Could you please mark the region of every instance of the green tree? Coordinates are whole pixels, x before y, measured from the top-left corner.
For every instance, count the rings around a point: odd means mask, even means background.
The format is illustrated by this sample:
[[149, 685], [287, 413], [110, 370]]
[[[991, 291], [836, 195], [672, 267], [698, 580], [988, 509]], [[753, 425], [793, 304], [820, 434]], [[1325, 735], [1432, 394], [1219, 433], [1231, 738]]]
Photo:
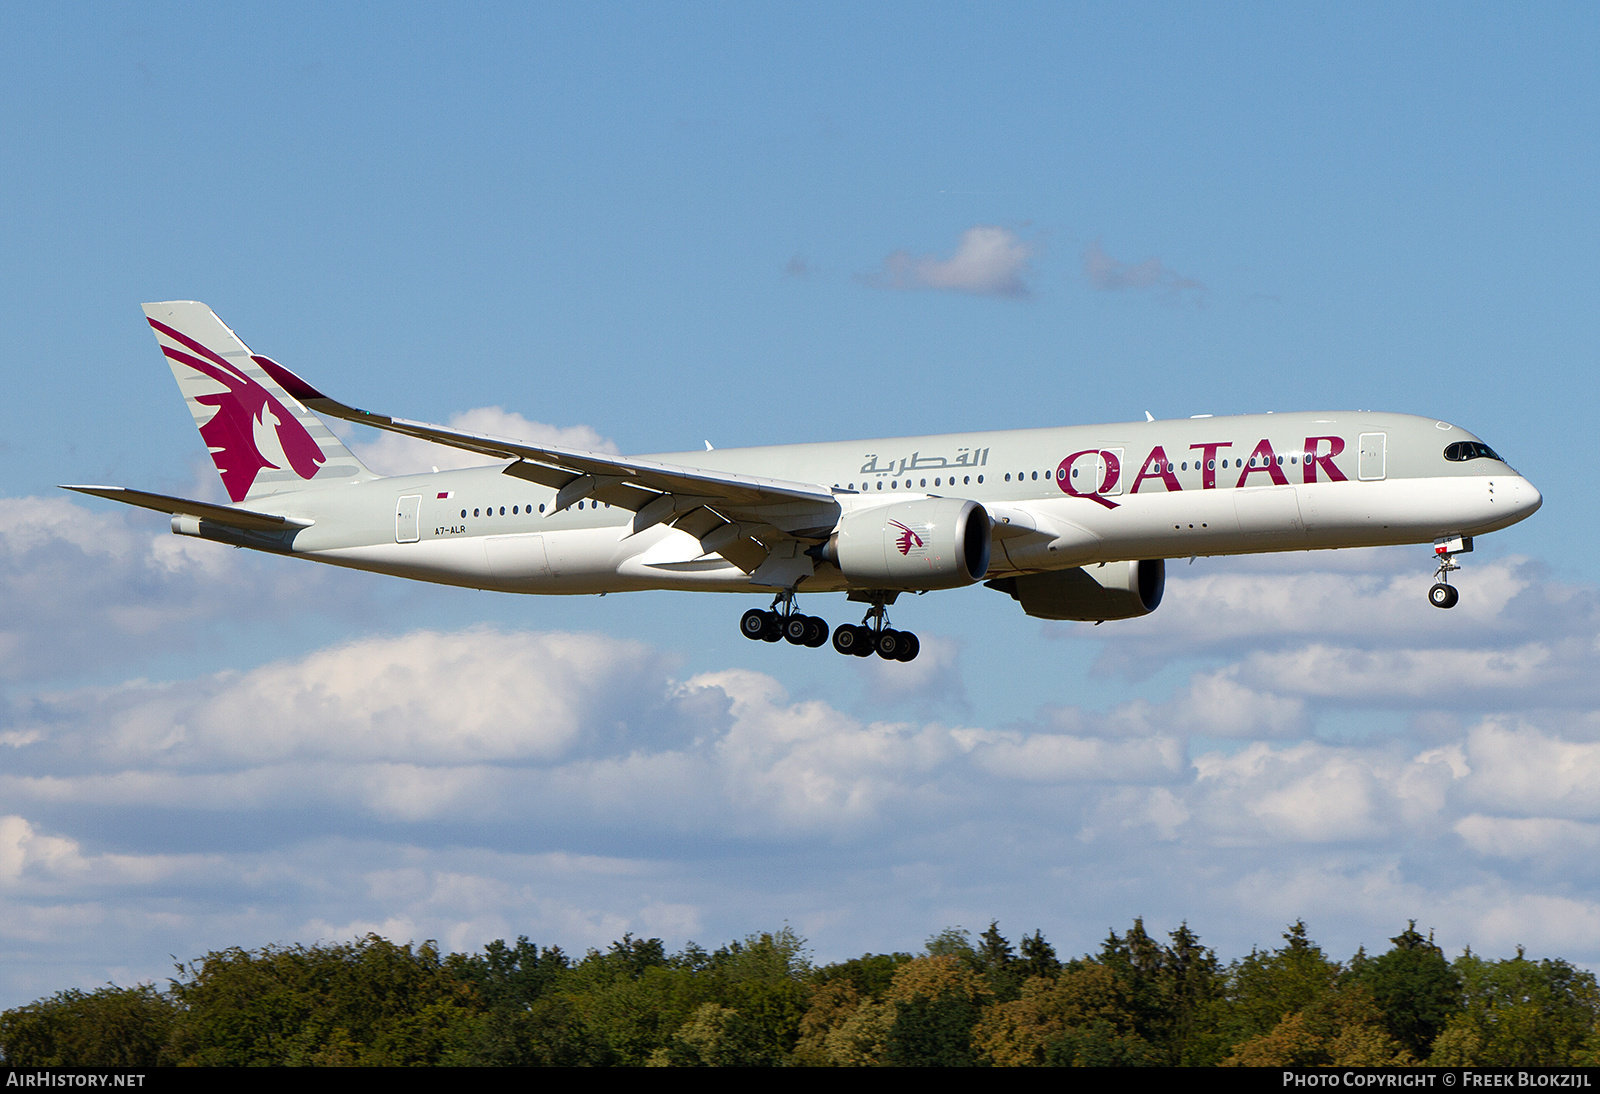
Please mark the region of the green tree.
[[1027, 980], [1020, 999], [987, 1007], [972, 1038], [985, 1061], [999, 1066], [1104, 1066], [1160, 1063], [1161, 1055], [1135, 1031], [1136, 1019], [1124, 984], [1106, 964], [1091, 958], [1073, 961], [1056, 978], [1037, 977]]
[[885, 1062], [895, 1066], [973, 1066], [978, 1062], [972, 1047], [972, 1031], [992, 993], [981, 976], [956, 957], [949, 954], [923, 957], [898, 970], [886, 999], [894, 1008], [894, 1017], [885, 1042]]
[[1321, 992], [1306, 1009], [1287, 1014], [1268, 1032], [1245, 1039], [1235, 1046], [1223, 1065], [1263, 1067], [1310, 1066], [1358, 1067], [1415, 1065], [1416, 1060], [1384, 1027], [1382, 1012], [1365, 986], [1347, 981]]
[[1486, 961], [1467, 951], [1452, 964], [1463, 985], [1462, 1008], [1452, 1016], [1434, 1042], [1429, 1064], [1449, 1066], [1563, 1066], [1571, 1063], [1600, 1019], [1600, 995], [1594, 975], [1557, 958], [1533, 962], [1519, 946], [1514, 960]]
[[310, 947], [270, 947], [254, 952], [237, 949], [215, 952], [180, 968], [180, 977], [172, 982], [171, 995], [181, 1009], [172, 1034], [172, 1054], [179, 1063], [228, 1066], [348, 1064], [385, 1066], [439, 1064], [483, 1008], [471, 987], [450, 974], [432, 941], [413, 949], [370, 935], [356, 943]]
[[980, 972], [984, 967], [983, 958], [972, 942], [970, 932], [960, 927], [948, 927], [927, 939], [923, 956], [934, 957], [951, 957], [958, 960], [969, 969]]
[[1020, 944], [1019, 970], [1025, 979], [1036, 977], [1054, 978], [1061, 972], [1061, 965], [1053, 946], [1044, 939], [1042, 931], [1036, 930], [1033, 935], [1024, 935]]
[[92, 1067], [113, 1068], [152, 1067], [166, 1062], [164, 1051], [177, 1011], [171, 999], [147, 984], [124, 989], [111, 985], [87, 994], [73, 989], [0, 1014], [0, 1051], [6, 1064], [13, 1067]]
[[1025, 973], [1010, 942], [999, 932], [997, 921], [992, 920], [988, 928], [980, 937], [976, 952], [982, 972], [997, 1002], [1007, 1002], [1019, 998]]
[[803, 1066], [853, 1066], [882, 1063], [888, 1031], [896, 1013], [893, 1005], [884, 1001], [898, 971], [915, 960], [908, 953], [870, 954], [819, 968], [812, 973], [810, 1003], [800, 1025], [800, 1035], [791, 1060]]
[[448, 1062], [472, 1066], [570, 1066], [589, 1062], [603, 1054], [578, 1018], [570, 1002], [559, 990], [571, 963], [559, 947], [540, 948], [522, 935], [513, 947], [500, 940], [491, 941], [480, 954], [451, 954], [446, 963], [451, 974], [472, 988], [486, 1009], [470, 1025], [463, 1028], [447, 1056]]
[[1102, 946], [1099, 960], [1115, 974], [1127, 995], [1134, 1023], [1132, 1032], [1158, 1052], [1166, 1063], [1213, 1063], [1221, 1047], [1209, 1034], [1215, 1019], [1213, 1003], [1222, 993], [1223, 983], [1215, 954], [1203, 945], [1185, 923], [1168, 936], [1172, 943], [1166, 946], [1148, 934], [1141, 919], [1136, 919], [1127, 934], [1119, 937], [1113, 930]]
[[1392, 949], [1375, 959], [1359, 954], [1352, 964], [1351, 979], [1369, 990], [1383, 1014], [1387, 1032], [1420, 1059], [1427, 1057], [1435, 1040], [1453, 1014], [1461, 1008], [1462, 981], [1430, 937], [1417, 933], [1413, 919], [1403, 933], [1391, 939]]
[[787, 926], [776, 932], [753, 935], [718, 950], [711, 958], [709, 972], [718, 982], [720, 999], [739, 1014], [738, 1025], [722, 1024], [730, 1031], [724, 1041], [743, 1045], [743, 1065], [777, 1065], [787, 1060], [800, 1037], [800, 1026], [810, 1002], [812, 967], [803, 939]]
[[1304, 922], [1297, 920], [1283, 936], [1285, 945], [1267, 954], [1253, 949], [1249, 956], [1233, 964], [1229, 971], [1226, 1016], [1227, 1033], [1234, 1042], [1268, 1033], [1287, 1015], [1305, 1010], [1336, 983], [1342, 971], [1338, 963], [1327, 958], [1316, 944], [1309, 939]]
[[914, 958], [911, 954], [899, 952], [888, 954], [865, 954], [861, 957], [822, 967], [815, 972], [813, 980], [818, 986], [847, 979], [862, 998], [879, 999], [887, 992], [897, 971]]

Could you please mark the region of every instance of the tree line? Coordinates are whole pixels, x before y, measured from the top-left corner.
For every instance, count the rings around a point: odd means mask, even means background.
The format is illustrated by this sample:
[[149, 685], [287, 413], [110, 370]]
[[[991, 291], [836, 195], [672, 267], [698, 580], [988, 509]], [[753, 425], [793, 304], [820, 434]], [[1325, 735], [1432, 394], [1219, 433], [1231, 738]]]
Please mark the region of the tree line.
[[1125, 933], [1110, 932], [1098, 952], [1063, 961], [1039, 931], [1011, 943], [993, 922], [978, 938], [956, 927], [929, 938], [922, 954], [874, 954], [818, 967], [792, 929], [754, 935], [710, 951], [692, 943], [670, 954], [660, 939], [624, 938], [575, 960], [555, 946], [497, 941], [472, 954], [442, 953], [435, 942], [400, 945], [373, 934], [349, 943], [222, 950], [179, 966], [164, 990], [152, 984], [67, 991], [0, 1014], [0, 1052], [10, 1066], [630, 1065], [635, 1066], [1212, 1066], [1600, 1065], [1600, 993], [1594, 975], [1559, 959], [1483, 959], [1468, 950], [1452, 961], [1411, 923], [1376, 957], [1361, 950], [1344, 963], [1329, 958], [1297, 921], [1282, 936], [1282, 945], [1223, 964], [1185, 924], [1160, 940], [1137, 919]]

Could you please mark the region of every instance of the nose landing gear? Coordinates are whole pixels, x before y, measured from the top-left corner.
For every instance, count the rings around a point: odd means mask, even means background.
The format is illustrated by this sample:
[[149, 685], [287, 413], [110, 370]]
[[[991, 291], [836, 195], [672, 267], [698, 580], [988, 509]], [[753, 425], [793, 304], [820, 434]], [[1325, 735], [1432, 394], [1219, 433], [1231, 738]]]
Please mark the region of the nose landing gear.
[[1454, 607], [1459, 602], [1459, 590], [1449, 584], [1449, 573], [1462, 567], [1453, 559], [1456, 554], [1472, 552], [1473, 546], [1472, 537], [1455, 536], [1437, 540], [1434, 545], [1435, 555], [1440, 560], [1435, 575], [1436, 581], [1429, 590], [1428, 597], [1430, 603], [1437, 608], [1446, 609]]

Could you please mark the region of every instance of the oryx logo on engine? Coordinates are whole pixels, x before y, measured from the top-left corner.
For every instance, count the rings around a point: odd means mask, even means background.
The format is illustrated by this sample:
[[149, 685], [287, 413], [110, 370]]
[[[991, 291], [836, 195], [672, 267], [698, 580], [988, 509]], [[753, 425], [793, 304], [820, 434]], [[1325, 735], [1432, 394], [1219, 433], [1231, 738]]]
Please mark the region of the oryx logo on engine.
[[[925, 550], [925, 542], [921, 535], [909, 526], [898, 521], [890, 520], [891, 525], [900, 529], [901, 533], [896, 540], [896, 547], [902, 555], [909, 556], [915, 551], [920, 554]], [[925, 525], [922, 530], [926, 532]]]

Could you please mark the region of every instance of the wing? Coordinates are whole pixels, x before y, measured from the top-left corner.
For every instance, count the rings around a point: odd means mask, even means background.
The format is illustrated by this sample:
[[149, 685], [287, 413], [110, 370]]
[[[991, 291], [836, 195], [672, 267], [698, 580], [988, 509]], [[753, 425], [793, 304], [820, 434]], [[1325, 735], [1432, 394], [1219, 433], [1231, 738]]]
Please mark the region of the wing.
[[809, 559], [791, 547], [776, 548], [792, 541], [825, 539], [835, 527], [842, 509], [830, 489], [816, 484], [765, 478], [502, 438], [371, 413], [333, 400], [278, 363], [259, 356], [254, 359], [290, 394], [312, 410], [325, 415], [512, 462], [503, 472], [557, 490], [557, 498], [546, 515], [552, 515], [581, 500], [592, 498], [635, 513], [630, 535], [667, 522], [697, 538], [707, 553], [719, 553], [763, 584], [766, 576], [782, 587], [811, 572]]

